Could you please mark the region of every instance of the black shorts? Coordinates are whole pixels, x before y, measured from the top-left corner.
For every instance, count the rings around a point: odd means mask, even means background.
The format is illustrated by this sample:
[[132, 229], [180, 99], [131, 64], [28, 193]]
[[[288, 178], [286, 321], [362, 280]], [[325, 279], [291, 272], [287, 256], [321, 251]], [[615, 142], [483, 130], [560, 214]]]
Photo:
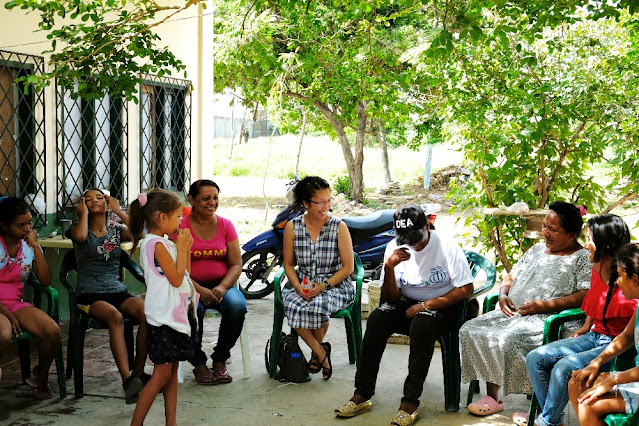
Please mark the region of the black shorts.
[[164, 364], [187, 360], [192, 357], [193, 351], [193, 341], [191, 337], [172, 328], [166, 325], [160, 327], [151, 325], [147, 321], [146, 325], [147, 329], [147, 344], [148, 356], [154, 364]]
[[92, 304], [98, 301], [102, 301], [110, 304], [120, 311], [121, 306], [125, 301], [133, 296], [127, 292], [123, 292], [119, 293], [86, 293], [78, 295], [76, 301], [79, 308], [88, 314], [88, 310]]

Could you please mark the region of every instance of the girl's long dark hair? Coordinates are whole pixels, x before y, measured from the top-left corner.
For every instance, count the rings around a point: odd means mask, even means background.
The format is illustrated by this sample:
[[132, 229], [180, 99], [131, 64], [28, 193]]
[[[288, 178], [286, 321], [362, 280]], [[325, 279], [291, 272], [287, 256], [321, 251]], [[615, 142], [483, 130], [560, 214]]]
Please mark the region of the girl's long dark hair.
[[616, 261], [618, 266], [625, 272], [627, 276], [631, 278], [635, 275], [639, 276], [639, 244], [635, 243], [628, 243], [620, 248], [616, 256]]
[[293, 208], [304, 213], [305, 209], [303, 202], [309, 203], [316, 191], [330, 188], [330, 184], [323, 178], [316, 176], [307, 176], [299, 182], [296, 185], [293, 191], [295, 200], [294, 199]]
[[159, 213], [169, 214], [183, 207], [184, 205], [181, 199], [176, 193], [162, 189], [153, 189], [146, 194], [147, 200], [144, 206], [141, 206], [138, 198], [131, 203], [129, 210], [130, 230], [134, 239], [132, 253], [139, 241], [143, 238], [144, 228], [145, 224], [149, 225], [154, 223]]
[[603, 311], [603, 326], [607, 329], [607, 325], [606, 314], [612, 297], [614, 293], [614, 288], [618, 277], [616, 256], [621, 247], [630, 242], [631, 238], [629, 228], [623, 219], [616, 215], [612, 214], [596, 216], [588, 220], [588, 225], [591, 236], [596, 249], [593, 261], [598, 263], [603, 256], [611, 256], [613, 261], [608, 282], [608, 290]]

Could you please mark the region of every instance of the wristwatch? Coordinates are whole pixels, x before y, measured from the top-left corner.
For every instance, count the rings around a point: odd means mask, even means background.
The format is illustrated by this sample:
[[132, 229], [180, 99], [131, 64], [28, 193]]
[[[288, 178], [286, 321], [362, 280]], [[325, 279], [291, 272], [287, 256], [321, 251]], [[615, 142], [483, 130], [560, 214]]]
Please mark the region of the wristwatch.
[[330, 283], [326, 280], [324, 282], [325, 287], [325, 291], [329, 290], [331, 287]]

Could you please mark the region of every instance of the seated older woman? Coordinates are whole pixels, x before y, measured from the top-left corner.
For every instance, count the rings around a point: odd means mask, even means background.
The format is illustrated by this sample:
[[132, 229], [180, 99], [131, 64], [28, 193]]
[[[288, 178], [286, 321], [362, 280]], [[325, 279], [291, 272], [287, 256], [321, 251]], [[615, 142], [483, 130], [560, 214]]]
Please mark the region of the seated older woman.
[[589, 253], [577, 242], [583, 223], [579, 209], [570, 203], [555, 202], [550, 205], [550, 211], [543, 221], [544, 243], [538, 243], [528, 250], [510, 273], [505, 276], [502, 282], [499, 295], [500, 308], [467, 322], [460, 330], [460, 341], [462, 360], [462, 377], [464, 381], [483, 380], [487, 382], [487, 395], [477, 402], [470, 404], [468, 408], [471, 413], [478, 415], [488, 415], [502, 410], [505, 404], [499, 400], [499, 391], [503, 386], [503, 393], [532, 393], [532, 388], [528, 379], [525, 358], [528, 353], [542, 344], [544, 323], [548, 315], [566, 309], [580, 307], [590, 285], [590, 270]]
[[[296, 185], [294, 192], [295, 200], [294, 207], [305, 213], [288, 222], [285, 228], [283, 246], [283, 263], [288, 281], [282, 292], [284, 311], [290, 325], [312, 350], [311, 359], [308, 366], [311, 373], [318, 373], [322, 370], [323, 380], [329, 380], [332, 374], [331, 345], [323, 340], [328, 330], [330, 315], [350, 305], [355, 298], [355, 290], [350, 277], [354, 269], [353, 249], [349, 231], [345, 223], [330, 214], [332, 201], [330, 187], [327, 181], [317, 176], [307, 176]], [[303, 288], [305, 280], [312, 288]], [[294, 267], [297, 260], [297, 271]]]

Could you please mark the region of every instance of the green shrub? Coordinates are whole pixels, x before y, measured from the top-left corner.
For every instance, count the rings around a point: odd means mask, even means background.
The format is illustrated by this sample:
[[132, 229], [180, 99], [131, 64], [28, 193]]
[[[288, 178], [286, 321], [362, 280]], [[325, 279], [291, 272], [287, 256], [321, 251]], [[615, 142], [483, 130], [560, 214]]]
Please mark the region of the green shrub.
[[336, 192], [344, 194], [348, 198], [350, 198], [351, 184], [348, 174], [343, 174], [336, 177], [334, 188]]

